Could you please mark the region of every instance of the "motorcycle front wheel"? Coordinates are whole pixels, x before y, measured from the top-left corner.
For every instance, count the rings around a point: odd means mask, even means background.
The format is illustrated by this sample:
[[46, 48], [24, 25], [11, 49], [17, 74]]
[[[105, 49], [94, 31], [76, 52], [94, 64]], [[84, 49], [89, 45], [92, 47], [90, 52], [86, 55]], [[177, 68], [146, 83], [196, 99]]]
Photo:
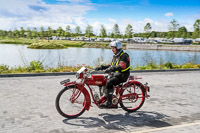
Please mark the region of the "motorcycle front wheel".
[[124, 110], [128, 112], [134, 112], [141, 108], [145, 100], [145, 89], [139, 84], [134, 83], [130, 85], [130, 86], [123, 90], [122, 95], [123, 96], [121, 100], [120, 105], [122, 108]]
[[85, 108], [86, 102], [85, 97], [83, 93], [80, 89], [75, 87], [75, 85], [68, 85], [70, 86], [66, 86], [63, 90], [62, 89], [59, 93], [56, 98], [56, 103], [55, 101], [56, 107], [56, 108], [59, 114], [66, 118], [75, 118], [79, 116], [85, 112]]

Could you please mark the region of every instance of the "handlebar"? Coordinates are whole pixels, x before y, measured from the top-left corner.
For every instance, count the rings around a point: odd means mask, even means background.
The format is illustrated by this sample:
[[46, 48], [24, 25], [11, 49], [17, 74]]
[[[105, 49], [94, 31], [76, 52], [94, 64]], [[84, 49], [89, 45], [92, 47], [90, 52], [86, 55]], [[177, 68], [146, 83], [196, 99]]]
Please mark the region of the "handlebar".
[[107, 78], [113, 75], [113, 72], [112, 74], [110, 73], [105, 73], [105, 71], [98, 71], [94, 69], [90, 68], [87, 68], [87, 71], [85, 72], [87, 75], [88, 78], [90, 76], [88, 75], [95, 74], [101, 74], [106, 75], [103, 77]]

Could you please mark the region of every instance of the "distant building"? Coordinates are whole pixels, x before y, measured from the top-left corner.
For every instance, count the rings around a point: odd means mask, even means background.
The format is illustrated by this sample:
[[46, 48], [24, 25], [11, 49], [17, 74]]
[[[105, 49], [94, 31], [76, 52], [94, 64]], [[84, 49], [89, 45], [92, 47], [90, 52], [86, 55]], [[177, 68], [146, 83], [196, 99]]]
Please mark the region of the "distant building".
[[179, 44], [184, 44], [185, 43], [185, 39], [183, 38], [175, 38], [173, 39], [174, 43]]

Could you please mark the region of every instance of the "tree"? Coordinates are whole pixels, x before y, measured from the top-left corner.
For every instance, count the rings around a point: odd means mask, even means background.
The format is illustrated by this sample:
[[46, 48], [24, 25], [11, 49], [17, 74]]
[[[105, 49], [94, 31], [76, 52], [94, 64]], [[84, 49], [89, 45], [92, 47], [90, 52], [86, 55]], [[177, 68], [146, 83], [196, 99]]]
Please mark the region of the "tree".
[[68, 24], [66, 28], [65, 35], [66, 37], [70, 37], [71, 35], [71, 29], [69, 25]]
[[31, 32], [30, 28], [27, 28], [25, 33], [26, 37], [31, 38], [32, 36], [32, 30]]
[[147, 23], [144, 28], [144, 30], [146, 33], [150, 33], [152, 28], [150, 23]]
[[48, 36], [48, 40], [49, 42], [49, 37], [52, 37], [53, 35], [53, 29], [50, 27], [49, 26], [46, 32], [47, 38]]
[[19, 30], [18, 31], [16, 27], [14, 31], [13, 32], [13, 33], [15, 37], [20, 37], [20, 33]]
[[80, 26], [76, 26], [75, 31], [75, 36], [77, 36], [81, 35], [81, 31]]
[[150, 37], [153, 38], [157, 37], [157, 33], [154, 31], [152, 31]]
[[104, 26], [105, 25], [101, 25], [100, 33], [100, 37], [104, 37], [103, 38], [107, 36], [106, 30]]
[[168, 25], [169, 33], [171, 30], [172, 33], [170, 37], [174, 38], [175, 36], [175, 31], [177, 31], [179, 25], [175, 19], [173, 19], [170, 23], [169, 27]]
[[178, 37], [185, 38], [187, 37], [187, 30], [185, 26], [181, 27], [178, 29]]
[[20, 27], [20, 37], [24, 37], [24, 35], [25, 31], [23, 27]]
[[194, 30], [199, 29], [200, 29], [200, 19], [197, 19], [194, 24], [194, 26], [193, 24]]
[[85, 34], [85, 36], [91, 38], [89, 37], [93, 35], [93, 27], [89, 25], [86, 27]]
[[129, 24], [128, 24], [125, 31], [125, 37], [130, 38], [132, 38], [133, 34], [133, 29], [131, 25]]
[[192, 32], [192, 36], [195, 40], [195, 38], [200, 38], [200, 30], [199, 29], [195, 29], [193, 33]]
[[187, 32], [187, 38], [192, 38], [192, 32]]
[[38, 36], [38, 32], [36, 27], [34, 27], [32, 31], [32, 35], [33, 37], [37, 37]]
[[64, 36], [64, 31], [61, 26], [57, 28], [59, 29], [56, 30], [56, 35], [59, 37]]
[[[114, 36], [114, 38], [120, 38], [121, 37], [119, 28], [118, 24], [115, 24], [113, 28], [113, 32], [112, 32]], [[112, 34], [111, 33], [111, 35], [112, 35]]]
[[44, 38], [45, 34], [45, 31], [43, 26], [41, 26], [40, 29], [40, 37], [43, 38]]
[[7, 35], [7, 31], [1, 30], [0, 31], [0, 37], [6, 37]]
[[194, 24], [193, 27], [194, 27], [194, 31], [192, 35], [193, 38], [200, 38], [200, 19], [197, 19]]
[[8, 32], [8, 37], [13, 38], [14, 35], [12, 31], [10, 29]]
[[53, 36], [53, 29], [50, 27], [48, 27], [47, 32], [47, 36], [49, 37]]

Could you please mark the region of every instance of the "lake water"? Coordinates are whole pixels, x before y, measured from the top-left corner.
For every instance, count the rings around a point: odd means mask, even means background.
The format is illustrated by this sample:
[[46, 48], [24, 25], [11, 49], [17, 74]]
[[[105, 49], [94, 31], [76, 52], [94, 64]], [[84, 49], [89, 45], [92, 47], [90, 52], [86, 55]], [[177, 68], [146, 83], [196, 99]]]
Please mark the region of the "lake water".
[[[57, 67], [58, 65], [71, 66], [75, 66], [84, 64], [86, 65], [95, 66], [100, 63], [102, 63], [109, 64], [113, 56], [111, 49], [91, 48], [84, 48], [70, 47], [66, 49], [47, 49], [43, 50], [39, 49], [28, 49], [27, 46], [23, 45], [5, 44], [0, 44], [0, 65], [5, 64], [3, 65], [8, 65], [11, 67], [29, 65], [30, 62], [34, 60], [43, 62], [44, 67]], [[129, 55], [131, 59], [131, 65], [132, 67], [146, 65], [148, 62], [153, 61], [157, 63], [158, 64], [163, 61], [163, 63], [170, 61], [176, 64], [183, 64], [186, 62], [192, 62], [196, 64], [200, 64], [200, 52], [196, 52], [176, 51], [165, 51], [143, 50], [137, 50], [129, 49], [124, 51], [129, 54]]]

